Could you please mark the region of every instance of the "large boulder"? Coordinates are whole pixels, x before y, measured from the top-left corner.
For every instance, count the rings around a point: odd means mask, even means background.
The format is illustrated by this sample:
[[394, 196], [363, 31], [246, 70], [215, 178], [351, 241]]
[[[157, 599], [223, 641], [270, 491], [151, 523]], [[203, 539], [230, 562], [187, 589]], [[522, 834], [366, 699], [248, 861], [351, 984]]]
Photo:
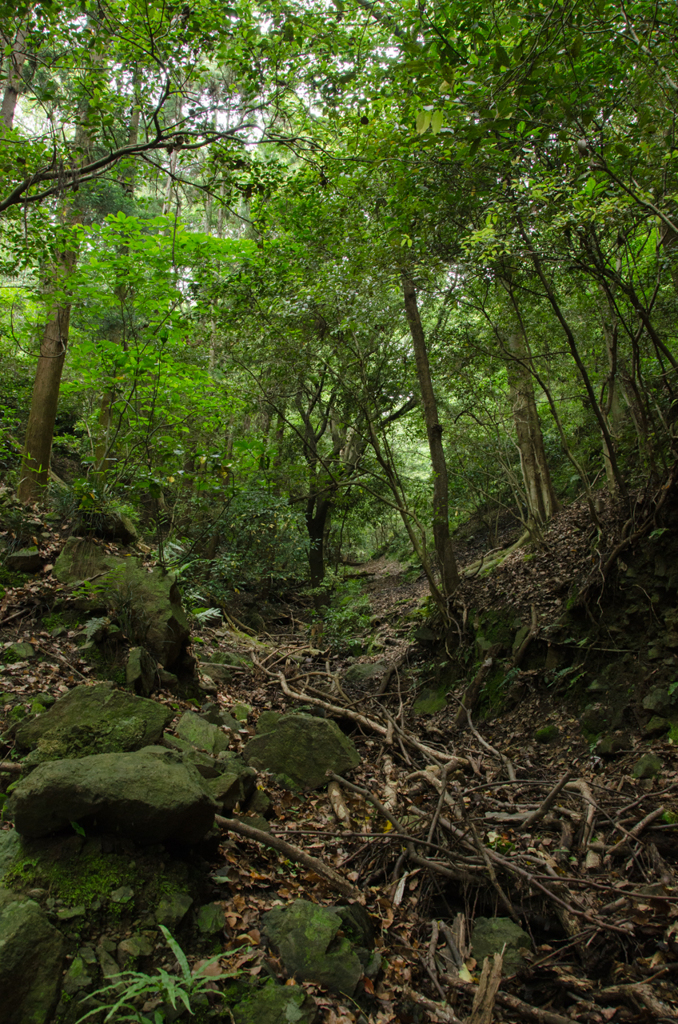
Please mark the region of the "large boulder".
[[371, 974], [381, 958], [373, 958], [365, 946], [372, 941], [371, 928], [366, 913], [359, 907], [327, 907], [299, 899], [288, 905], [274, 908], [263, 916], [262, 923], [267, 939], [279, 954], [288, 974], [302, 980], [316, 982], [335, 992], [352, 996], [363, 973]]
[[16, 731], [16, 742], [19, 747], [34, 752], [29, 757], [29, 764], [50, 760], [79, 757], [91, 754], [131, 751], [157, 743], [173, 715], [172, 711], [157, 702], [115, 689], [109, 684], [97, 684], [92, 686], [79, 685], [57, 701], [49, 711], [21, 724]]
[[51, 1019], [58, 999], [65, 951], [65, 941], [35, 901], [17, 898], [16, 894], [6, 889], [0, 889], [0, 994], [0, 1024], [44, 1024]]
[[160, 843], [170, 839], [189, 845], [200, 840], [213, 824], [216, 803], [203, 787], [202, 780], [193, 766], [184, 763], [179, 754], [161, 747], [147, 747], [137, 752], [101, 754], [75, 759], [48, 762], [39, 766], [14, 789], [7, 805], [7, 814], [13, 821], [18, 832], [31, 839], [45, 836], [74, 822], [141, 843]]
[[282, 716], [274, 729], [255, 736], [245, 746], [243, 756], [246, 762], [255, 769], [266, 770], [287, 776], [298, 786], [313, 789], [319, 788], [327, 783], [326, 771], [330, 770], [339, 774], [360, 764], [360, 756], [352, 741], [343, 734], [334, 721], [303, 714], [294, 713]]
[[150, 573], [137, 558], [109, 554], [91, 539], [70, 538], [54, 564], [54, 576], [65, 585], [82, 584], [83, 596], [93, 608], [104, 605], [129, 619], [123, 625], [135, 635], [130, 638], [143, 645], [167, 670], [182, 664], [190, 637], [187, 617], [181, 605], [181, 599], [174, 575], [157, 566]]

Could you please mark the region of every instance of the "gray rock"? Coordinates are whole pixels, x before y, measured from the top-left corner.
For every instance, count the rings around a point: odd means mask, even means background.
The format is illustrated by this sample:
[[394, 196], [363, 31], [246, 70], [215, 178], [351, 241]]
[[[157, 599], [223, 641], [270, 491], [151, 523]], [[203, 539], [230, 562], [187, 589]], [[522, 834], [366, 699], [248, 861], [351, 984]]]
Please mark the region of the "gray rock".
[[472, 935], [472, 954], [481, 966], [486, 957], [495, 953], [501, 953], [505, 944], [504, 959], [504, 974], [515, 973], [525, 965], [525, 961], [519, 950], [523, 948], [532, 949], [532, 941], [529, 935], [509, 918], [496, 917], [488, 918], [479, 917], [475, 919]]
[[208, 703], [202, 707], [199, 717], [208, 722], [214, 725], [223, 726], [236, 732], [239, 732], [241, 727], [238, 721], [230, 714], [222, 709], [217, 705]]
[[239, 668], [252, 669], [252, 662], [246, 657], [233, 652], [223, 651], [219, 651], [210, 656], [210, 664], [219, 664], [229, 666], [233, 668]]
[[299, 987], [294, 987], [278, 985], [273, 982], [268, 982], [261, 988], [254, 991], [231, 1008], [235, 1024], [313, 1024], [317, 1014], [317, 1008], [314, 1000]]
[[47, 835], [75, 822], [83, 822], [86, 829], [91, 827], [142, 843], [160, 843], [171, 839], [188, 844], [199, 841], [212, 826], [216, 804], [206, 791], [196, 770], [183, 762], [177, 754], [160, 747], [148, 747], [138, 752], [94, 755], [82, 758], [48, 762], [39, 766], [13, 790], [7, 805], [7, 812], [22, 835], [33, 838]]
[[15, 859], [22, 855], [22, 841], [18, 832], [14, 829], [0, 831], [0, 880], [12, 865]]
[[136, 750], [144, 746], [156, 743], [172, 717], [172, 711], [156, 702], [114, 689], [109, 684], [99, 684], [92, 686], [80, 685], [58, 700], [49, 711], [20, 725], [16, 732], [16, 742], [20, 748], [36, 752], [30, 758], [30, 763], [102, 753]]
[[5, 650], [5, 655], [9, 654], [20, 660], [30, 660], [36, 657], [37, 653], [33, 645], [28, 642], [14, 642]]
[[218, 663], [201, 663], [199, 667], [201, 673], [216, 683], [228, 683], [232, 681], [233, 677], [233, 673], [229, 667]]
[[81, 956], [76, 956], [72, 962], [63, 980], [63, 991], [67, 996], [72, 996], [79, 992], [91, 987], [93, 980], [92, 976], [88, 973], [86, 964]]
[[387, 662], [382, 661], [372, 663], [357, 663], [351, 666], [345, 673], [345, 680], [347, 683], [358, 684], [380, 678], [388, 668]]
[[253, 709], [251, 705], [244, 703], [235, 703], [231, 709], [233, 717], [240, 723], [245, 723]]
[[670, 730], [672, 724], [670, 720], [666, 718], [657, 715], [653, 715], [643, 729], [643, 735], [649, 737], [662, 735]]
[[[223, 811], [232, 811], [238, 803], [242, 806], [255, 790], [256, 782], [256, 772], [245, 764], [236, 754], [226, 762], [221, 762], [223, 772], [215, 779], [206, 780], [205, 787], [221, 807]], [[229, 766], [224, 770], [225, 765]]]
[[247, 801], [244, 808], [247, 813], [265, 817], [269, 812], [271, 808], [271, 801], [269, 797], [263, 789], [255, 788], [251, 796]]
[[345, 927], [339, 908], [326, 907], [303, 900], [297, 900], [283, 907], [275, 907], [263, 916], [262, 922], [265, 933], [270, 943], [278, 952], [289, 975], [308, 981], [316, 982], [335, 992], [352, 996], [364, 971], [363, 963], [351, 941], [346, 935], [338, 937], [338, 932]]
[[214, 902], [200, 907], [196, 916], [196, 925], [200, 933], [205, 936], [209, 936], [214, 935], [222, 931], [225, 925], [224, 907]]
[[283, 717], [280, 713], [270, 710], [265, 710], [259, 714], [256, 724], [256, 734], [260, 735], [264, 733], [275, 731]]
[[38, 904], [31, 900], [17, 899], [16, 894], [0, 888], [0, 991], [2, 998], [0, 1017], [1, 1024], [46, 1024], [52, 1017], [59, 995], [65, 947], [63, 937], [50, 923]]
[[180, 738], [192, 744], [199, 749], [215, 755], [228, 749], [230, 738], [216, 725], [212, 724], [196, 713], [188, 711], [184, 713], [176, 728], [176, 732]]
[[193, 903], [193, 899], [187, 893], [177, 893], [163, 897], [160, 901], [156, 910], [155, 915], [157, 923], [166, 927], [172, 932], [180, 925]]
[[646, 753], [635, 764], [631, 773], [633, 778], [638, 779], [650, 779], [656, 776], [662, 770], [662, 762], [657, 756], [651, 753]]
[[642, 701], [642, 705], [644, 709], [660, 715], [669, 709], [671, 702], [667, 687], [659, 686], [654, 686], [648, 693]]
[[606, 734], [599, 742], [596, 747], [596, 753], [601, 756], [612, 757], [622, 753], [631, 749], [631, 738], [629, 734], [622, 731]]
[[352, 741], [344, 736], [335, 722], [301, 714], [290, 714], [282, 717], [275, 730], [257, 735], [248, 742], [243, 751], [244, 760], [253, 767], [289, 776], [296, 785], [313, 789], [319, 788], [327, 783], [326, 771], [331, 770], [339, 774], [360, 764], [360, 757]]
[[101, 546], [90, 540], [71, 537], [56, 561], [53, 572], [58, 581], [64, 584], [73, 584], [100, 574], [96, 591], [90, 599], [86, 594], [84, 599], [94, 606], [102, 603], [114, 608], [117, 601], [123, 599], [132, 605], [131, 621], [140, 635], [136, 637], [167, 670], [182, 662], [190, 637], [187, 617], [181, 605], [180, 594], [174, 577], [157, 566], [150, 574], [137, 558], [108, 554]]
[[148, 697], [156, 687], [158, 681], [157, 676], [156, 662], [143, 647], [134, 647], [129, 652], [126, 667], [126, 683], [128, 688], [137, 694]]
[[185, 762], [193, 765], [204, 779], [214, 779], [224, 770], [212, 756], [197, 749], [194, 745], [167, 732], [163, 735], [163, 745], [180, 752]]
[[36, 546], [32, 546], [20, 549], [6, 556], [5, 562], [8, 569], [12, 571], [30, 574], [38, 573], [42, 567], [43, 561]]
[[142, 957], [150, 956], [153, 951], [153, 944], [147, 936], [140, 934], [135, 934], [123, 940], [118, 944], [117, 951], [117, 959], [121, 968], [124, 969], [130, 964], [130, 961], [135, 962]]
[[549, 744], [559, 737], [560, 731], [558, 727], [554, 724], [550, 724], [534, 730], [533, 737], [536, 742], [543, 744]]

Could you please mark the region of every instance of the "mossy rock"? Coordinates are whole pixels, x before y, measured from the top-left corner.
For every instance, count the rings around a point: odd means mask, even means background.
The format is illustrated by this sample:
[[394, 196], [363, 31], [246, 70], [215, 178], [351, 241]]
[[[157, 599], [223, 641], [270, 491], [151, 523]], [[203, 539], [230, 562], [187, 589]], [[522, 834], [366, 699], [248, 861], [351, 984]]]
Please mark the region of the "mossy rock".
[[342, 733], [336, 723], [330, 720], [301, 714], [289, 714], [283, 716], [274, 731], [257, 735], [248, 742], [243, 752], [244, 761], [256, 769], [286, 774], [299, 786], [312, 789], [319, 788], [327, 783], [327, 770], [340, 774], [360, 764], [360, 757], [352, 741]]
[[323, 985], [332, 991], [352, 996], [363, 973], [363, 961], [349, 938], [337, 934], [343, 930], [344, 922], [339, 908], [321, 906], [301, 899], [282, 907], [275, 907], [262, 917], [263, 928], [270, 943], [278, 952], [289, 975]]
[[93, 686], [79, 685], [54, 703], [49, 711], [20, 725], [16, 732], [16, 741], [19, 748], [33, 752], [26, 760], [28, 764], [37, 764], [45, 761], [82, 756], [97, 753], [132, 751], [157, 742], [172, 717], [172, 711], [156, 702], [114, 689], [109, 684], [98, 684]]
[[523, 947], [531, 951], [533, 947], [531, 938], [523, 929], [509, 918], [498, 917], [492, 918], [479, 917], [475, 919], [472, 935], [472, 952], [480, 967], [487, 956], [504, 951], [504, 974], [514, 973], [524, 967], [526, 962], [520, 951]]
[[653, 778], [661, 772], [663, 766], [661, 761], [657, 756], [652, 753], [646, 753], [635, 764], [631, 773], [633, 778], [638, 779], [649, 779]]
[[313, 999], [300, 987], [278, 985], [274, 982], [270, 981], [261, 988], [251, 992], [231, 1008], [235, 1024], [313, 1024], [317, 1016], [317, 1008]]
[[37, 903], [32, 900], [18, 899], [16, 894], [6, 889], [0, 889], [0, 989], [3, 998], [0, 1019], [8, 1024], [47, 1024], [51, 1019], [58, 999], [62, 978], [62, 967], [66, 948], [62, 935], [49, 921]]
[[423, 690], [414, 703], [412, 709], [415, 715], [433, 715], [443, 709], [447, 704], [447, 686], [440, 688]]
[[560, 729], [554, 724], [549, 724], [549, 725], [539, 728], [534, 731], [533, 737], [536, 742], [543, 744], [549, 744], [558, 738], [560, 734]]
[[[181, 664], [190, 636], [187, 617], [181, 605], [180, 595], [174, 576], [157, 566], [150, 574], [137, 558], [108, 554], [101, 546], [90, 540], [70, 538], [55, 563], [54, 574], [58, 581], [67, 585], [81, 583], [81, 600], [91, 609], [104, 605], [111, 608], [122, 607], [137, 635], [135, 639], [147, 649], [167, 670]], [[84, 582], [94, 576], [99, 577], [92, 583]]]

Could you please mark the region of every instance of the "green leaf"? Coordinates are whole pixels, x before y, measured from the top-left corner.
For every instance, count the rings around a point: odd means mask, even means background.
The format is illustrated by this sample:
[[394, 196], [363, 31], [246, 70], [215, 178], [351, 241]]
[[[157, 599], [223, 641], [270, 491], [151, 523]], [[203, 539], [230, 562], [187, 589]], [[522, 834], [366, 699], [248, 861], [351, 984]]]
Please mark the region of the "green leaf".
[[443, 124], [444, 115], [442, 110], [438, 109], [439, 110], [434, 111], [431, 118], [431, 128], [434, 135], [438, 134]]
[[416, 130], [419, 135], [423, 134], [428, 128], [431, 121], [431, 111], [419, 111], [416, 116]]

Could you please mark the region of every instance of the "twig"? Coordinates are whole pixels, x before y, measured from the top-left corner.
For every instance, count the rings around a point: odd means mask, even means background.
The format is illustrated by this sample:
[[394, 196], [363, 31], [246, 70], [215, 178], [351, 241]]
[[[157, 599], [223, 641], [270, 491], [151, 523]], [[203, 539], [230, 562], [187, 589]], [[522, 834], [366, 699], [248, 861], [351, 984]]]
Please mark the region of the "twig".
[[549, 809], [559, 794], [571, 778], [573, 772], [569, 769], [566, 773], [549, 793], [539, 807], [535, 810], [529, 813], [527, 817], [519, 827], [520, 830], [525, 830], [537, 821], [542, 818]]
[[0, 772], [3, 772], [20, 774], [22, 770], [22, 765], [19, 763], [4, 761], [0, 762]]
[[361, 892], [324, 862], [306, 853], [299, 848], [273, 835], [260, 830], [235, 819], [226, 818], [215, 814], [215, 822], [221, 827], [273, 848], [284, 854], [289, 859], [301, 864], [327, 881], [339, 892], [344, 896], [362, 902], [364, 897]]
[[[422, 1006], [437, 1017], [446, 1024], [463, 1024], [450, 1008], [435, 1002], [405, 986], [404, 992], [412, 1001]], [[571, 1019], [567, 1024], [572, 1024]]]
[[[534, 1007], [515, 996], [501, 991], [496, 992], [496, 1002], [512, 1010], [533, 1024], [572, 1024], [572, 1018], [536, 1007]], [[440, 979], [451, 987], [466, 992], [471, 992], [474, 988], [473, 984], [451, 975], [443, 974]]]
[[491, 957], [485, 957], [478, 988], [475, 994], [471, 1013], [466, 1024], [492, 1024], [494, 1005], [498, 989], [501, 983], [503, 960], [503, 953], [497, 953]]
[[509, 758], [486, 741], [480, 734], [473, 724], [471, 717], [471, 712], [469, 708], [464, 708], [468, 722], [469, 728], [483, 748], [499, 757], [506, 767], [510, 782], [516, 782], [516, 777], [515, 770], [513, 765]]

